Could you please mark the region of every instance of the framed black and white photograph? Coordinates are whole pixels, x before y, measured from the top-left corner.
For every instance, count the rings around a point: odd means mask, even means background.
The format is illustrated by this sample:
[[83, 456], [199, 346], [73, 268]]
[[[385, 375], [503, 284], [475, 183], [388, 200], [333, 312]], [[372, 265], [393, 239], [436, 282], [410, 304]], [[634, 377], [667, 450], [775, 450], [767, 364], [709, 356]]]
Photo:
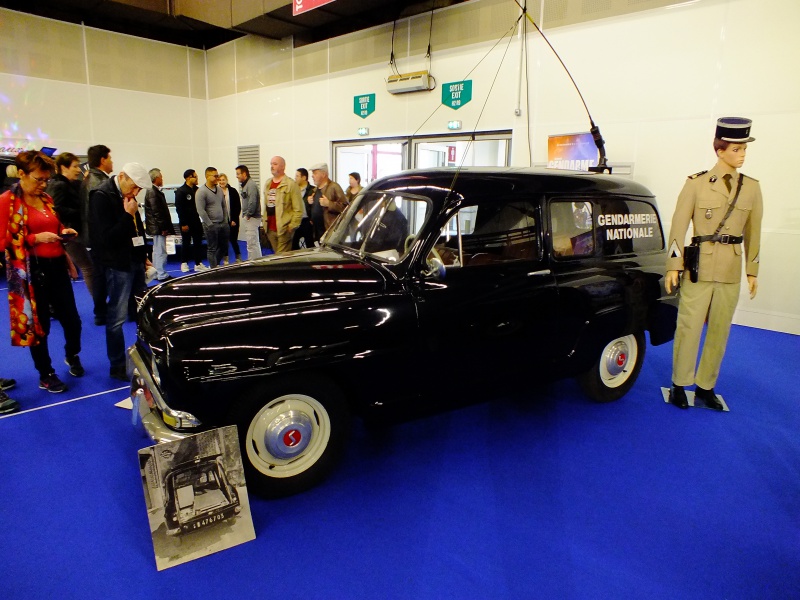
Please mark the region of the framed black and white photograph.
[[180, 440], [158, 444], [139, 451], [139, 463], [157, 567], [159, 571], [253, 540], [255, 536], [241, 458], [236, 427], [230, 426], [197, 434]]

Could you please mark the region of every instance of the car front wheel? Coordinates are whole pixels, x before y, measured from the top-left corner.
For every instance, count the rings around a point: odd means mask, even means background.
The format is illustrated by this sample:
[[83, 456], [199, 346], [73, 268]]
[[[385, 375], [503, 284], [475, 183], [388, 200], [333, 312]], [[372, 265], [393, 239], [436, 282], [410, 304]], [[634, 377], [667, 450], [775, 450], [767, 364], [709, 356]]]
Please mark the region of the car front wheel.
[[248, 486], [261, 496], [280, 497], [302, 492], [316, 485], [328, 475], [340, 458], [348, 438], [350, 417], [346, 402], [337, 387], [330, 381], [305, 376], [302, 380], [294, 378], [256, 387], [232, 417], [238, 427]]
[[614, 339], [605, 346], [593, 367], [578, 377], [578, 382], [585, 393], [594, 400], [600, 402], [608, 402], [617, 400], [624, 396], [634, 384], [642, 367], [646, 347], [643, 333], [638, 332]]

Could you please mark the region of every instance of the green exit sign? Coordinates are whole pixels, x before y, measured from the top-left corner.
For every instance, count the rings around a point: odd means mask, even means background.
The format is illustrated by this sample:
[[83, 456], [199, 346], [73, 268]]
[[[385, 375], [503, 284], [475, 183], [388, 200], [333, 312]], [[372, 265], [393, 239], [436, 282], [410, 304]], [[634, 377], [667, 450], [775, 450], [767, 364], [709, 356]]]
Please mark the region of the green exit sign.
[[354, 113], [364, 119], [375, 111], [376, 99], [376, 94], [372, 93], [372, 94], [359, 95], [354, 97]]
[[466, 80], [464, 81], [447, 83], [442, 86], [442, 104], [456, 110], [472, 100], [472, 80]]

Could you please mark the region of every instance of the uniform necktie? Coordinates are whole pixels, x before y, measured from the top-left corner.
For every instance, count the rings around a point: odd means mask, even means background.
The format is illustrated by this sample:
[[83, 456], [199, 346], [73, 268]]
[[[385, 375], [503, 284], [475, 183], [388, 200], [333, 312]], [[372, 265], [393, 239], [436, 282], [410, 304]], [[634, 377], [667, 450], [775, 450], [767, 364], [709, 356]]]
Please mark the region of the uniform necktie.
[[731, 178], [732, 180], [732, 176], [731, 174], [727, 174], [723, 176], [723, 180], [727, 190], [729, 194], [730, 193], [732, 189]]

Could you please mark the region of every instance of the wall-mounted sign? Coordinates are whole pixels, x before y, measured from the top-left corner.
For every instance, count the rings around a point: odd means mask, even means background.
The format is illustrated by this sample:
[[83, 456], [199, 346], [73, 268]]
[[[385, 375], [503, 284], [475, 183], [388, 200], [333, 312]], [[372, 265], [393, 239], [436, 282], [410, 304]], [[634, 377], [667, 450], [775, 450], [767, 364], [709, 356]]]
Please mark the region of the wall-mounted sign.
[[552, 135], [548, 137], [548, 167], [575, 170], [587, 171], [590, 166], [597, 166], [598, 156], [598, 149], [590, 132], [572, 134]]
[[456, 160], [456, 146], [449, 146], [447, 147], [448, 153], [448, 162], [453, 164]]
[[456, 110], [472, 100], [472, 80], [467, 80], [463, 81], [447, 83], [442, 86], [442, 104]]
[[375, 111], [376, 99], [376, 94], [372, 93], [373, 94], [367, 94], [356, 96], [354, 98], [354, 113], [364, 119]]
[[335, 0], [293, 0], [293, 16], [296, 16], [332, 2]]

